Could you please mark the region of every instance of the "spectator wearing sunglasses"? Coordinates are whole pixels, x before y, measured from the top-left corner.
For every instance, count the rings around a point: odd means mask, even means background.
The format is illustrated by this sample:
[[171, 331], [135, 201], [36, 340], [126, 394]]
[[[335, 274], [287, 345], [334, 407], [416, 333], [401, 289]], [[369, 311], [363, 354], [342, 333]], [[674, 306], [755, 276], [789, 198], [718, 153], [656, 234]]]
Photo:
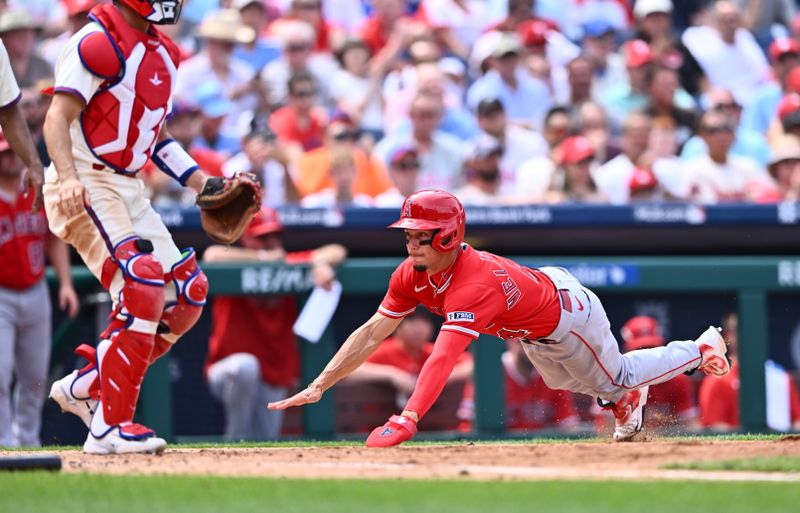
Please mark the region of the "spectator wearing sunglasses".
[[330, 98], [327, 87], [330, 78], [338, 67], [332, 55], [328, 52], [313, 52], [316, 39], [316, 31], [310, 24], [303, 21], [292, 19], [283, 19], [273, 22], [270, 27], [270, 33], [280, 41], [282, 48], [282, 54], [280, 58], [271, 62], [264, 67], [260, 75], [269, 92], [268, 98], [270, 105], [280, 105], [287, 102], [288, 92], [288, 82], [290, 77], [300, 72], [309, 73], [315, 80], [320, 102], [326, 107], [330, 107]]
[[342, 112], [333, 114], [324, 132], [322, 146], [303, 154], [297, 162], [296, 170], [297, 182], [301, 195], [306, 196], [334, 186], [332, 178], [329, 173], [333, 149], [344, 147], [351, 151], [356, 171], [353, 186], [354, 193], [373, 197], [389, 189], [391, 185], [383, 163], [369, 155], [360, 144], [361, 138], [361, 133], [350, 117]]
[[735, 139], [735, 127], [728, 116], [718, 111], [708, 110], [701, 117], [698, 132], [708, 148], [708, 154], [699, 156], [686, 163], [684, 170], [686, 181], [686, 191], [688, 199], [705, 204], [713, 204], [727, 202], [742, 202], [752, 200], [753, 192], [772, 186], [772, 181], [763, 168], [750, 158], [732, 154], [731, 150]]
[[421, 168], [419, 176], [419, 189], [435, 188], [452, 190], [459, 186], [464, 155], [461, 142], [456, 138], [438, 129], [444, 112], [442, 97], [420, 91], [411, 102], [408, 113], [412, 126], [409, 132], [395, 132], [384, 138], [375, 148], [375, 155], [380, 157], [383, 162], [388, 164], [391, 151], [398, 146], [407, 145], [415, 147], [419, 154]]
[[288, 100], [286, 105], [277, 110], [271, 115], [269, 123], [271, 128], [276, 134], [280, 142], [285, 145], [291, 161], [296, 162], [302, 153], [316, 148], [321, 147], [324, 128], [327, 123], [327, 116], [324, 110], [318, 103], [317, 83], [312, 75], [305, 71], [300, 71], [291, 76], [288, 82]]
[[[765, 136], [760, 133], [741, 126], [742, 106], [738, 104], [730, 91], [719, 88], [713, 88], [707, 93], [708, 109], [722, 113], [726, 116], [735, 128], [735, 138], [731, 154], [750, 158], [755, 161], [761, 166], [765, 166], [770, 162], [771, 152]], [[695, 135], [686, 142], [681, 152], [681, 158], [689, 160], [699, 155], [707, 153], [708, 149], [700, 135]]]

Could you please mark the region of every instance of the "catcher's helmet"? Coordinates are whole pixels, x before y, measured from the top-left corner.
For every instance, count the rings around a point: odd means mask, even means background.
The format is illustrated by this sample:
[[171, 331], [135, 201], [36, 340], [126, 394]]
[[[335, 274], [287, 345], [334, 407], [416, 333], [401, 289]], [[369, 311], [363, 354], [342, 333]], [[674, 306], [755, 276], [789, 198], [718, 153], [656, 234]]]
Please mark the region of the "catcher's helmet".
[[149, 22], [160, 25], [165, 25], [176, 24], [180, 16], [182, 0], [115, 0], [115, 3], [123, 4], [132, 9]]
[[662, 335], [658, 322], [655, 318], [647, 316], [637, 316], [628, 320], [621, 329], [625, 352], [639, 349], [659, 347], [664, 345], [665, 341]]
[[446, 252], [456, 249], [463, 240], [465, 231], [465, 215], [463, 207], [458, 199], [448, 192], [440, 190], [423, 190], [412, 194], [404, 201], [401, 211], [401, 218], [388, 227], [392, 228], [435, 231], [431, 243], [432, 248], [439, 252]]

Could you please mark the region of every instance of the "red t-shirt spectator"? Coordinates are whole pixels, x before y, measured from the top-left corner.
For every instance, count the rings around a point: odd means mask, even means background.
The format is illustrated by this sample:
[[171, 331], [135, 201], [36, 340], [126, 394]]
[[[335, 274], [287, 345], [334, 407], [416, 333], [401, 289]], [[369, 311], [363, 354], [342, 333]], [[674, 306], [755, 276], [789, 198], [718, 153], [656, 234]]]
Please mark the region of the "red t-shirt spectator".
[[297, 123], [297, 118], [292, 108], [285, 106], [275, 111], [270, 117], [270, 126], [276, 134], [278, 138], [285, 142], [292, 142], [300, 144], [305, 152], [320, 147], [322, 143], [324, 130], [327, 120], [324, 110], [316, 108], [311, 111], [310, 122], [307, 127], [301, 128]]
[[505, 379], [506, 417], [506, 429], [511, 430], [531, 430], [549, 427], [563, 427], [574, 426], [579, 421], [573, 402], [571, 392], [563, 390], [553, 390], [546, 386], [541, 376], [535, 370], [528, 376], [522, 375], [513, 363], [513, 354], [506, 352], [502, 356]]
[[34, 196], [31, 189], [26, 196], [19, 192], [15, 198], [0, 190], [0, 287], [18, 290], [24, 290], [38, 283], [43, 277], [45, 270], [45, 260], [46, 244], [49, 234], [47, 220], [43, 210], [35, 213], [31, 212]]
[[[738, 361], [735, 361], [729, 373], [722, 377], [717, 378], [711, 377], [705, 378], [701, 384], [699, 394], [700, 416], [702, 424], [706, 427], [715, 427], [723, 424], [731, 428], [737, 428], [739, 424], [739, 391], [740, 385]], [[800, 398], [795, 387], [790, 382], [790, 415], [793, 423], [800, 422]]]
[[381, 20], [373, 15], [364, 21], [358, 29], [358, 36], [366, 45], [369, 49], [372, 55], [375, 55], [384, 48], [388, 41], [390, 34], [385, 31], [381, 24]]
[[[254, 355], [259, 361], [263, 381], [275, 386], [288, 387], [294, 386], [299, 378], [299, 354], [293, 326], [298, 314], [296, 298], [291, 296], [248, 295], [250, 296], [218, 296], [214, 298], [211, 311], [212, 319], [212, 327], [209, 342], [209, 349], [204, 368], [205, 374], [212, 364], [228, 356], [238, 353], [246, 353]], [[309, 262], [313, 251], [288, 253], [285, 261], [290, 264], [304, 263]]]

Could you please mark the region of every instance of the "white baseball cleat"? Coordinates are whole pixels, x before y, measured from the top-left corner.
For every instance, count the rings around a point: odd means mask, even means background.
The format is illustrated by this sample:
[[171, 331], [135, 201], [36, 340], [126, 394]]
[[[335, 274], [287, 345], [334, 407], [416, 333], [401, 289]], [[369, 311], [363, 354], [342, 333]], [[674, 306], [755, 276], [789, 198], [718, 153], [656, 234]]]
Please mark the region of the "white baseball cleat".
[[102, 438], [97, 438], [90, 432], [83, 447], [84, 452], [90, 454], [123, 454], [136, 453], [159, 454], [164, 451], [167, 445], [165, 440], [156, 436], [153, 431], [139, 424], [126, 423], [120, 425], [112, 426]]
[[72, 385], [78, 376], [78, 370], [74, 370], [72, 373], [59, 380], [55, 381], [51, 387], [49, 397], [59, 404], [62, 411], [74, 414], [80, 418], [87, 427], [90, 425], [92, 416], [96, 410], [98, 401], [93, 399], [78, 399], [72, 393]]
[[694, 341], [699, 347], [702, 357], [702, 362], [697, 369], [711, 376], [725, 376], [730, 370], [730, 361], [727, 356], [727, 345], [720, 332], [720, 328], [711, 326]]
[[628, 392], [616, 403], [612, 403], [607, 408], [611, 409], [615, 417], [615, 430], [613, 434], [614, 440], [618, 442], [630, 441], [637, 434], [641, 431], [643, 427], [645, 406], [649, 390], [649, 386], [645, 386], [639, 389]]

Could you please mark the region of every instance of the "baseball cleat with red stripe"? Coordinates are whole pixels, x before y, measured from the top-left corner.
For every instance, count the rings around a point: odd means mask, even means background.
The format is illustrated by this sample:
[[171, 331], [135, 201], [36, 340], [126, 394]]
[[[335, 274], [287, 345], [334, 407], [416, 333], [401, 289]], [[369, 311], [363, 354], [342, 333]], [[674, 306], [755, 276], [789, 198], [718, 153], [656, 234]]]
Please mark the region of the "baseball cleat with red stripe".
[[720, 328], [711, 326], [695, 341], [699, 348], [702, 356], [702, 364], [697, 368], [708, 375], [720, 377], [727, 374], [730, 370], [730, 361], [727, 355], [727, 345], [720, 332]]
[[380, 448], [396, 446], [410, 439], [416, 434], [417, 430], [416, 422], [412, 419], [401, 415], [393, 415], [385, 424], [374, 429], [368, 437], [366, 441], [366, 447]]
[[618, 442], [623, 442], [632, 440], [634, 436], [640, 432], [643, 427], [645, 406], [649, 390], [649, 385], [642, 388], [628, 392], [619, 400], [615, 403], [603, 403], [598, 398], [598, 404], [605, 409], [611, 410], [615, 417], [615, 430], [613, 436], [614, 440]]

